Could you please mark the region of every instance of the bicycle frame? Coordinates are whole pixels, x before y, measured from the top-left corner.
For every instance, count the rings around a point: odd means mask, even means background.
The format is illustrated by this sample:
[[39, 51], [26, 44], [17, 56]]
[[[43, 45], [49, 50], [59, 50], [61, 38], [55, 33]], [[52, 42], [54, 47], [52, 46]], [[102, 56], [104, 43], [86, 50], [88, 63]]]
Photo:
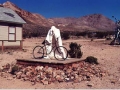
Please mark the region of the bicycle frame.
[[44, 54], [49, 55], [53, 50], [54, 48], [55, 50], [55, 46], [52, 47], [49, 53], [47, 53], [47, 52], [46, 45], [43, 46], [44, 50], [45, 51], [46, 51]]
[[[43, 47], [46, 52], [44, 54], [48, 55], [56, 48], [57, 48], [57, 41], [55, 41], [55, 43], [54, 47], [53, 45], [49, 53], [47, 53], [46, 44], [47, 46], [46, 42]], [[50, 43], [53, 44], [54, 44], [54, 43]], [[57, 50], [57, 51], [58, 51], [59, 50]]]

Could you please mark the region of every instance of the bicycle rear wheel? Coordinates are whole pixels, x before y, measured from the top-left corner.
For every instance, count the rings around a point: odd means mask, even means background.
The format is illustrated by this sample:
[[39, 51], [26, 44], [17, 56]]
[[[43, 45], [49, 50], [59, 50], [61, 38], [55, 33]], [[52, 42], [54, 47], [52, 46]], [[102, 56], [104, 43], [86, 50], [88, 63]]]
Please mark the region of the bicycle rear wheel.
[[39, 46], [36, 46], [33, 50], [33, 56], [35, 59], [39, 59], [43, 58], [44, 54], [44, 50], [43, 47]]
[[68, 52], [66, 48], [62, 46], [60, 46], [56, 48], [54, 52], [54, 57], [58, 60], [62, 61], [66, 59], [67, 59], [68, 55]]

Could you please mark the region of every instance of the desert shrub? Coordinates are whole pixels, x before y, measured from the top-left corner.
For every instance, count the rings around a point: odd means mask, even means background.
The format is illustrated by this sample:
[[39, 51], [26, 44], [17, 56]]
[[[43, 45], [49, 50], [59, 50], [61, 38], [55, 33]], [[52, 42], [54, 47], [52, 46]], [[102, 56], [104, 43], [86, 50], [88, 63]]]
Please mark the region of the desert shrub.
[[16, 73], [19, 69], [20, 68], [16, 65], [12, 66], [11, 70], [11, 74], [15, 74], [15, 71]]
[[113, 40], [109, 37], [106, 37], [106, 40]]
[[77, 31], [76, 33], [75, 31], [75, 36], [85, 36], [89, 33], [86, 31], [82, 31], [84, 32]]
[[99, 64], [96, 57], [90, 56], [88, 56], [85, 60], [85, 62], [87, 62], [91, 64]]
[[97, 32], [97, 33], [96, 37], [99, 38], [103, 38], [107, 35], [106, 34], [105, 32]]
[[64, 32], [60, 35], [62, 35], [62, 38], [66, 40], [70, 38], [70, 36], [69, 32]]
[[70, 50], [68, 52], [71, 58], [81, 58], [83, 54], [81, 51], [80, 47], [81, 47], [80, 43], [79, 45], [76, 43], [71, 42], [69, 46]]
[[99, 38], [105, 38], [109, 35], [113, 35], [114, 33], [112, 31], [108, 31], [106, 32], [96, 32], [96, 37]]
[[37, 25], [31, 24], [25, 24], [23, 28], [23, 38], [27, 38], [36, 37], [46, 36], [49, 29], [49, 27], [45, 27]]

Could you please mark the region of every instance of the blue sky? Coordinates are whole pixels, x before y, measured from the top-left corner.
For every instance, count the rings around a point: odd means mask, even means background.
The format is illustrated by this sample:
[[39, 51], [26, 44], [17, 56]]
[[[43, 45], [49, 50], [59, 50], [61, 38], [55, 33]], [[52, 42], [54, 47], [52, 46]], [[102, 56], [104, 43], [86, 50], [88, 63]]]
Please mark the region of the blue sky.
[[[120, 0], [9, 0], [11, 2], [15, 4], [19, 7], [30, 12], [34, 13], [38, 13], [45, 17], [45, 18], [58, 17], [78, 17], [76, 18], [83, 16], [96, 13], [102, 14], [111, 19], [112, 19], [111, 17], [113, 14], [116, 18], [120, 19]], [[7, 0], [0, 0], [0, 3], [3, 3], [7, 1]]]

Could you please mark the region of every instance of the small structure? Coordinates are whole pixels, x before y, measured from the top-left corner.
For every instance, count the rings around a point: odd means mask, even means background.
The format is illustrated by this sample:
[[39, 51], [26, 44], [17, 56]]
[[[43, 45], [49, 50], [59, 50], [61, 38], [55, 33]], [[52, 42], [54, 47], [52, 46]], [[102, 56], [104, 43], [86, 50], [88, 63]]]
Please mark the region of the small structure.
[[0, 8], [0, 44], [2, 51], [3, 51], [5, 47], [14, 47], [16, 46], [22, 48], [23, 46], [22, 31], [22, 26], [25, 22], [26, 23], [16, 12], [9, 8], [1, 7]]

